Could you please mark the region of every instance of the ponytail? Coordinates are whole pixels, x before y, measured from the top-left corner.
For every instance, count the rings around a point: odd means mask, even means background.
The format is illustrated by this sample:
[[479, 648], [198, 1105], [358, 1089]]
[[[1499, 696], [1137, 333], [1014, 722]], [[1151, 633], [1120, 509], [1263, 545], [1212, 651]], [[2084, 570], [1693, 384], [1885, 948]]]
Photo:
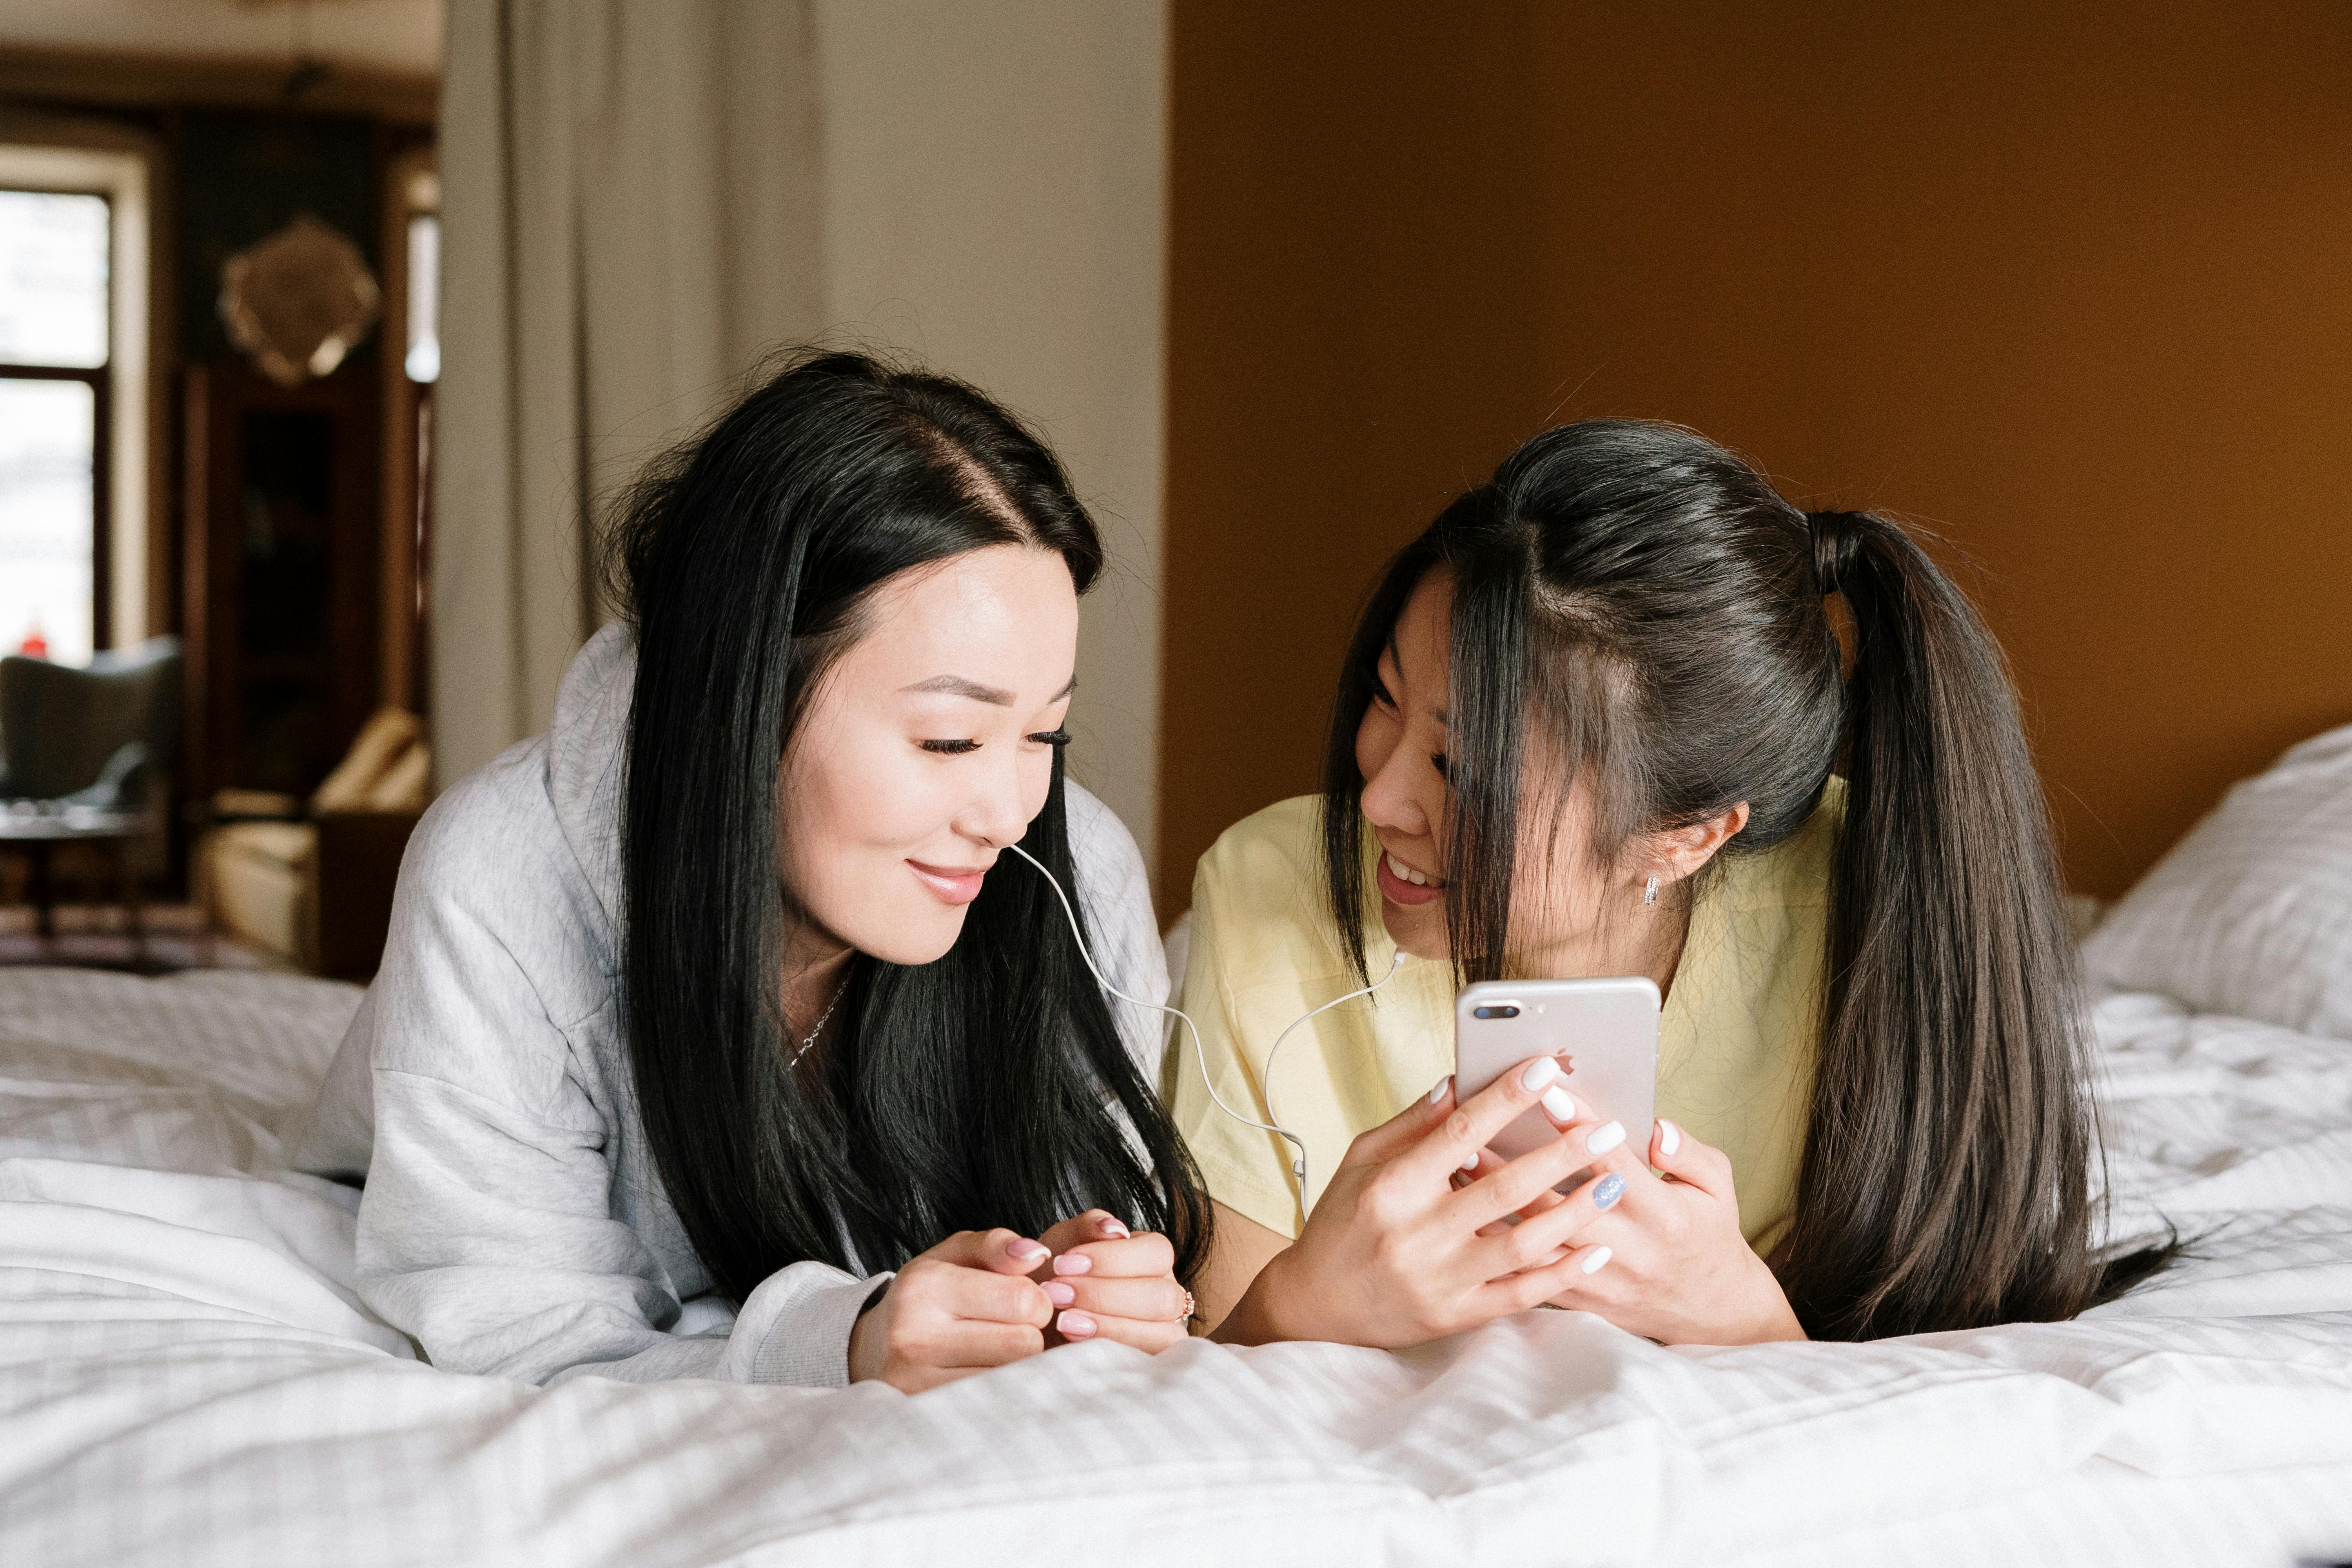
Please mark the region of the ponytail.
[[[1769, 853], [1811, 821], [1836, 771], [1849, 783], [1830, 889], [1819, 1046], [1793, 1217], [1772, 1264], [1799, 1320], [1816, 1337], [1855, 1339], [2071, 1316], [2163, 1263], [2169, 1247], [2101, 1266], [2092, 1247], [2096, 1145], [2079, 974], [2045, 806], [2000, 651], [1964, 596], [1901, 526], [1871, 513], [1798, 512], [1749, 462], [1688, 430], [1640, 421], [1586, 421], [1534, 437], [1395, 559], [1360, 621], [1335, 706], [1325, 765], [1325, 879], [1350, 965], [1363, 969], [1359, 727], [1379, 689], [1376, 663], [1417, 580], [1442, 568], [1453, 577], [1449, 932], [1457, 966], [1492, 973], [1508, 955], [1516, 843], [1532, 823], [1563, 820], [1558, 801], [1521, 802], [1520, 749], [1539, 746], [1593, 794], [1584, 826], [1594, 864], [1612, 865], [1633, 837], [1748, 812], [1719, 857]], [[1841, 648], [1832, 609], [1841, 597], [1851, 617], [1851, 647]]]
[[1824, 1019], [1793, 1220], [1778, 1275], [1809, 1333], [1848, 1340], [2073, 1315], [2100, 1297], [2103, 1279], [2090, 1255], [2089, 1163], [2097, 1145], [2086, 1091], [2087, 1057], [2075, 946], [2065, 921], [2047, 812], [2000, 649], [1965, 597], [1901, 526], [1870, 512], [1815, 512], [1806, 518], [1819, 591], [1844, 597], [1853, 634], [1853, 672], [1843, 689], [1848, 796], [1831, 889]]

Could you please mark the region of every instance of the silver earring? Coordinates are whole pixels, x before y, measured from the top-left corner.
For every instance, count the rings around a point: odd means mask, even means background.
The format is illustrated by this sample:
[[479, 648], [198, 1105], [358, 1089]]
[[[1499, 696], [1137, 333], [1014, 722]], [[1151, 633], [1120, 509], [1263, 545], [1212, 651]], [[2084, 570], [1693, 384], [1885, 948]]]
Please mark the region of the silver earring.
[[1652, 907], [1655, 906], [1660, 879], [1655, 874], [1647, 879], [1644, 890], [1643, 902], [1644, 907]]

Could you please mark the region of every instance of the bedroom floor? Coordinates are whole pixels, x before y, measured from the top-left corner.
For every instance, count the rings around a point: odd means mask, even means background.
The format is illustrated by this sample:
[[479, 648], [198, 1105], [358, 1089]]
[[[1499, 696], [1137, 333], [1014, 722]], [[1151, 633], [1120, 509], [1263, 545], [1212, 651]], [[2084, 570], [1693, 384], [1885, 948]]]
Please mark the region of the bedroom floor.
[[58, 905], [55, 910], [56, 937], [46, 942], [36, 934], [34, 910], [27, 905], [0, 906], [0, 965], [61, 965], [157, 974], [207, 969], [284, 969], [283, 963], [229, 937], [205, 932], [194, 907], [187, 904], [149, 904], [142, 910], [143, 936], [131, 935], [123, 910], [117, 905]]

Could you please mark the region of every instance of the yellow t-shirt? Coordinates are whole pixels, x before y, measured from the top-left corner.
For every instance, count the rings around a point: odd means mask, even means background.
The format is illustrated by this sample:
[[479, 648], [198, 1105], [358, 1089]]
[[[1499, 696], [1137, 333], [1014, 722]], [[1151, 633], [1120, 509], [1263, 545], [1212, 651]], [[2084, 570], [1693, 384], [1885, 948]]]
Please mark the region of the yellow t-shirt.
[[[1378, 996], [1344, 1003], [1293, 1033], [1282, 1047], [1270, 1116], [1261, 1073], [1276, 1037], [1301, 1015], [1353, 989], [1322, 887], [1318, 797], [1285, 800], [1231, 826], [1198, 864], [1181, 1005], [1198, 1025], [1209, 1075], [1227, 1104], [1257, 1121], [1282, 1122], [1308, 1146], [1310, 1199], [1319, 1196], [1353, 1136], [1388, 1121], [1453, 1069], [1453, 980], [1450, 963], [1409, 956]], [[1725, 855], [1702, 889], [1661, 1019], [1657, 1112], [1727, 1154], [1734, 1170], [1743, 1235], [1768, 1255], [1787, 1226], [1801, 1154], [1817, 1046], [1829, 877], [1845, 793], [1835, 778], [1812, 818], [1786, 842], [1759, 856]], [[1189, 1034], [1179, 1025], [1165, 1063], [1162, 1091], [1215, 1199], [1279, 1235], [1296, 1237], [1301, 1218], [1289, 1145], [1221, 1112], [1207, 1096]], [[1386, 973], [1395, 951], [1370, 890], [1366, 953], [1372, 977]], [[1368, 834], [1363, 875], [1370, 887], [1375, 852]]]

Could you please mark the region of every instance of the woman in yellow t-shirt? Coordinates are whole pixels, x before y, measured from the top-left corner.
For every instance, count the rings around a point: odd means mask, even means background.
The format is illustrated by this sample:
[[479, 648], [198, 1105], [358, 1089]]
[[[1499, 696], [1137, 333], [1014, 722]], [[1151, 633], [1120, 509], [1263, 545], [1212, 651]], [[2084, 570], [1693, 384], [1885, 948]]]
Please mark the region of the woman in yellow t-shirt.
[[[1179, 1030], [1162, 1086], [1217, 1206], [1200, 1321], [1228, 1342], [1320, 1339], [1402, 1347], [1541, 1303], [1587, 1310], [1667, 1343], [1861, 1337], [2070, 1316], [2162, 1259], [2094, 1261], [2088, 1168], [2095, 1151], [2075, 973], [2044, 806], [1999, 650], [1963, 596], [1898, 524], [1869, 513], [1801, 512], [1738, 457], [1679, 427], [1596, 420], [1545, 432], [1449, 508], [1391, 563], [1357, 628], [1336, 703], [1322, 795], [1279, 803], [1231, 828], [1200, 864], [1183, 1000], [1201, 1043]], [[1550, 1058], [1530, 1061], [1458, 1106], [1451, 1088], [1454, 993], [1481, 978], [1647, 974], [1664, 992], [1656, 1130], [1643, 1149]], [[1555, 1142], [1506, 1164], [1485, 1143], [1533, 1104], [1561, 1131]], [[1269, 1085], [1265, 1053], [1293, 1019], [1391, 973], [1374, 996], [1339, 1004], [1291, 1036]], [[1305, 1192], [1284, 1139], [1218, 1110], [1202, 1081], [1244, 1117], [1285, 1128], [1305, 1145]], [[1554, 1186], [1588, 1165], [1594, 1174], [1563, 1197]]]

